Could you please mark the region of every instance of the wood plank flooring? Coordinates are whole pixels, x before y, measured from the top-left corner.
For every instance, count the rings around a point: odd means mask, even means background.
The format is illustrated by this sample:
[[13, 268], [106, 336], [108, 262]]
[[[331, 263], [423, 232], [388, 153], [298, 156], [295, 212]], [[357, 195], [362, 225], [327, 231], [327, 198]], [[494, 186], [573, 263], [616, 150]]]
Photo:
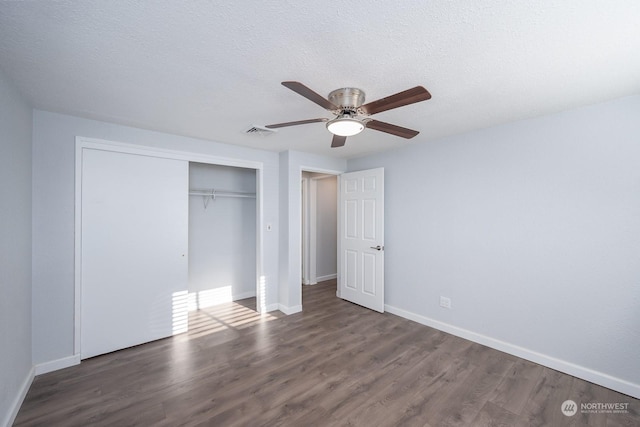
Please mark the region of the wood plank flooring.
[[[35, 379], [16, 420], [15, 426], [349, 426], [640, 426], [640, 401], [630, 397], [390, 314], [379, 314], [336, 298], [335, 280], [303, 288], [303, 312], [289, 316], [276, 312], [260, 316], [255, 311], [255, 298], [191, 312], [189, 333], [82, 361], [80, 365], [40, 376]], [[563, 415], [559, 407], [568, 398], [580, 403], [628, 403], [628, 412], [623, 414], [606, 413]]]

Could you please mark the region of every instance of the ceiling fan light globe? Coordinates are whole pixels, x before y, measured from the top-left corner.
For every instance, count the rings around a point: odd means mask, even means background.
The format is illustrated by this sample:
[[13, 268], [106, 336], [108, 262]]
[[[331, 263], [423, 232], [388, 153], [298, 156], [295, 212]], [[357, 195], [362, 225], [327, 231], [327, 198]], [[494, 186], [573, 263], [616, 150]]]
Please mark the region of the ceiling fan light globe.
[[326, 127], [332, 134], [346, 137], [356, 135], [364, 130], [364, 126], [362, 122], [356, 119], [350, 118], [343, 118], [339, 117], [326, 123]]

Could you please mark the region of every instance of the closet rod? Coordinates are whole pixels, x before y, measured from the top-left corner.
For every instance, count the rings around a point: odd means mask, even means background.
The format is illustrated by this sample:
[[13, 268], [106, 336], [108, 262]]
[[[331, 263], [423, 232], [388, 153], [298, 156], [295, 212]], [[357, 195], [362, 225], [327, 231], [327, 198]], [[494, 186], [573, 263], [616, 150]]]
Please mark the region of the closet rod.
[[189, 196], [199, 196], [216, 198], [219, 197], [244, 198], [256, 198], [256, 193], [241, 192], [229, 191], [210, 189], [211, 190], [198, 189], [194, 189], [189, 191]]

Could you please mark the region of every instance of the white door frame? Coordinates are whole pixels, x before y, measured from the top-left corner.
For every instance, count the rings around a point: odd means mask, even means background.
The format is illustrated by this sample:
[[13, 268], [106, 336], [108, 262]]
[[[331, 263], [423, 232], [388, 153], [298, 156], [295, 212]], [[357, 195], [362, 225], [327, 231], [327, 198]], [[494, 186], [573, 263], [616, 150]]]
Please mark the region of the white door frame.
[[239, 167], [256, 170], [256, 308], [258, 312], [266, 312], [265, 290], [261, 279], [264, 275], [263, 268], [263, 172], [264, 164], [260, 162], [220, 157], [183, 151], [173, 150], [85, 137], [76, 137], [75, 170], [75, 214], [74, 223], [75, 229], [74, 270], [75, 275], [74, 282], [74, 356], [79, 357], [81, 350], [81, 299], [82, 285], [81, 281], [82, 273], [82, 254], [81, 250], [82, 234], [81, 214], [82, 210], [82, 153], [84, 149], [91, 149], [133, 154], [225, 166]]
[[[323, 174], [325, 177], [318, 177], [318, 179], [326, 178], [330, 176], [336, 176], [339, 184], [340, 175], [346, 171], [338, 170], [325, 169], [309, 166], [300, 166], [298, 171], [299, 181], [303, 186], [303, 172], [307, 172]], [[304, 216], [305, 212], [303, 206], [305, 202], [301, 195], [301, 202], [299, 207], [300, 223], [304, 223]], [[300, 277], [302, 277], [302, 267], [304, 254], [305, 250], [301, 250], [301, 255], [298, 264], [300, 267]], [[302, 249], [304, 240], [303, 235], [302, 226], [300, 232], [300, 246]], [[340, 257], [338, 257], [337, 264], [337, 270], [338, 278], [339, 280], [340, 268]], [[309, 236], [309, 242], [316, 237]], [[302, 299], [300, 293], [300, 306], [302, 306]], [[314, 261], [314, 278], [315, 276], [315, 260]], [[311, 180], [315, 186], [317, 181]], [[314, 248], [313, 254], [315, 259], [315, 247]], [[308, 254], [312, 255], [310, 249]], [[339, 197], [339, 193], [338, 191], [337, 197]]]
[[[339, 175], [323, 173], [315, 176], [302, 177], [302, 222], [303, 226], [302, 235], [302, 272], [303, 284], [308, 285], [314, 285], [318, 283], [317, 268], [317, 203], [318, 181], [329, 178], [334, 177], [338, 180]], [[302, 172], [310, 172], [307, 169]], [[337, 194], [338, 199], [340, 194]]]
[[301, 233], [301, 257], [302, 279], [302, 284], [307, 285], [311, 284], [310, 265], [310, 234], [309, 230], [310, 226], [309, 221], [309, 208], [308, 197], [309, 187], [308, 185], [309, 179], [303, 176], [301, 180], [301, 191], [302, 211], [301, 222], [302, 226]]

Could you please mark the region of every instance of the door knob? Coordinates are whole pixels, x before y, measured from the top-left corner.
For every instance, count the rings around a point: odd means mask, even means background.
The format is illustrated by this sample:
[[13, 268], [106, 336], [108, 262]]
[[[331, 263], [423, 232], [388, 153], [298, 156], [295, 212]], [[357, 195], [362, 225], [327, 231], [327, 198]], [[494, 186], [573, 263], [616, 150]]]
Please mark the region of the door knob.
[[374, 249], [375, 249], [379, 251], [383, 250], [383, 246], [378, 245], [374, 247], [373, 246], [369, 248]]

